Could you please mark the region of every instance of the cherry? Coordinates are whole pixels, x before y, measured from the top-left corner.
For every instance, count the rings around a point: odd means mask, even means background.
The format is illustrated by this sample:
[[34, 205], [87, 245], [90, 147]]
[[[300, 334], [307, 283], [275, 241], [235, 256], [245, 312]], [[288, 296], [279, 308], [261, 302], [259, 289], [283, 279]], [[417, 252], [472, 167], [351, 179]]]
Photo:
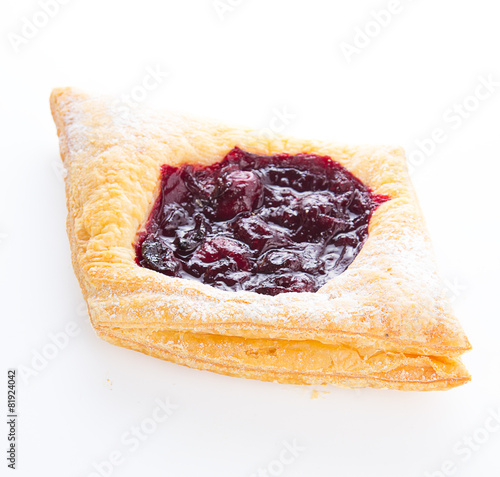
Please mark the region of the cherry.
[[216, 204], [216, 220], [228, 220], [243, 212], [251, 212], [256, 205], [261, 193], [261, 185], [256, 173], [249, 171], [236, 170], [223, 175], [219, 180]]
[[172, 249], [162, 240], [154, 236], [150, 236], [142, 244], [141, 248], [143, 260], [142, 260], [141, 265], [170, 276], [177, 276], [180, 266], [179, 262], [175, 258]]
[[209, 263], [228, 257], [232, 258], [236, 264], [239, 270], [243, 270], [248, 271], [250, 268], [250, 260], [252, 253], [249, 247], [240, 242], [230, 238], [222, 236], [216, 236], [205, 241], [201, 247], [196, 251], [196, 255], [202, 262]]
[[289, 204], [297, 198], [298, 194], [290, 188], [285, 188], [273, 186], [266, 186], [264, 193], [264, 202], [266, 207], [275, 207]]
[[181, 177], [185, 184], [188, 191], [202, 199], [208, 200], [214, 192], [216, 185], [216, 177], [213, 173], [212, 168], [208, 167], [203, 169], [195, 167], [191, 165], [186, 165], [181, 173]]
[[211, 229], [209, 222], [202, 214], [199, 213], [194, 215], [195, 227], [187, 231], [179, 230], [174, 242], [177, 247], [178, 254], [185, 255], [191, 253], [201, 244]]
[[262, 218], [258, 216], [250, 216], [241, 218], [234, 223], [233, 228], [236, 238], [245, 243], [253, 250], [260, 254], [272, 247], [279, 247], [291, 244], [292, 242], [282, 231], [268, 223]]
[[297, 271], [301, 269], [301, 262], [300, 257], [296, 251], [276, 249], [267, 252], [258, 259], [257, 264], [257, 270], [262, 273], [271, 274], [280, 271]]
[[212, 283], [221, 282], [231, 287], [246, 282], [251, 275], [251, 273], [247, 271], [240, 271], [235, 261], [230, 258], [224, 258], [209, 266], [206, 271], [204, 277], [204, 281], [207, 283]]

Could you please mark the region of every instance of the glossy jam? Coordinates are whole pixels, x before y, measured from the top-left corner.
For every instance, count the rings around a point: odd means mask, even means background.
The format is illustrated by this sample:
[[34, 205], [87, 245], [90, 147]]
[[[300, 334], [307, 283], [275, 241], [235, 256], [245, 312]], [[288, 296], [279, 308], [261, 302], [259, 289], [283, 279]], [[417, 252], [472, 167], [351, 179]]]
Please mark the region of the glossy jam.
[[136, 246], [138, 264], [169, 276], [195, 279], [224, 290], [245, 290], [270, 295], [288, 292], [314, 292], [333, 277], [343, 272], [356, 257], [368, 235], [368, 224], [373, 211], [389, 198], [373, 194], [365, 185], [339, 164], [328, 157], [304, 154], [255, 155], [235, 147], [222, 161], [208, 167], [186, 165], [179, 168], [163, 166], [161, 170], [161, 191], [146, 227]]

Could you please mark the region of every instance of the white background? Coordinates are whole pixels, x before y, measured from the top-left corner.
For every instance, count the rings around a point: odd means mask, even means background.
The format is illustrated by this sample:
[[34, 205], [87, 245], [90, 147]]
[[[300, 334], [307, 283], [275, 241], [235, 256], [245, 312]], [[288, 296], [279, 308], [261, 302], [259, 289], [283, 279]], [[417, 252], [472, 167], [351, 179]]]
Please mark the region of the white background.
[[[500, 35], [498, 1], [402, 0], [384, 26], [374, 24], [374, 14], [395, 4], [384, 0], [343, 1], [221, 0], [217, 10], [211, 0], [187, 1], [72, 0], [58, 9], [45, 25], [33, 33], [22, 19], [44, 21], [38, 0], [3, 0], [0, 7], [1, 51], [0, 98], [0, 223], [2, 410], [6, 415], [6, 368], [32, 369], [36, 354], [53, 351], [50, 333], [61, 333], [71, 321], [79, 334], [18, 386], [18, 470], [6, 469], [7, 425], [1, 425], [1, 475], [86, 477], [114, 451], [122, 452], [123, 462], [106, 473], [115, 476], [249, 476], [257, 474], [296, 476], [443, 476], [435, 472], [444, 466], [449, 476], [500, 476], [500, 426], [487, 417], [500, 409], [500, 318], [498, 310], [499, 227], [500, 85], [486, 98], [486, 90], [475, 88], [489, 77], [500, 81]], [[145, 96], [144, 104], [184, 111], [259, 128], [268, 128], [278, 109], [294, 115], [282, 132], [290, 135], [355, 143], [387, 143], [404, 145], [412, 161], [412, 175], [454, 306], [475, 349], [463, 359], [474, 377], [470, 384], [447, 392], [419, 393], [329, 388], [312, 400], [312, 389], [231, 378], [178, 366], [99, 341], [91, 329], [71, 265], [65, 226], [66, 209], [56, 134], [49, 111], [48, 98], [52, 87], [68, 85], [122, 95], [140, 86], [150, 68], [170, 73]], [[134, 453], [122, 440], [131, 427], [150, 423], [156, 400], [168, 397], [178, 407], [167, 421], [160, 423]], [[297, 457], [278, 463], [286, 442], [295, 442], [302, 447]], [[428, 140], [437, 127], [445, 137], [434, 150]], [[356, 38], [359, 49], [349, 56], [341, 49]], [[453, 109], [465, 102], [466, 109], [461, 119]], [[426, 143], [426, 154], [418, 153], [418, 141]], [[367, 29], [371, 36], [363, 40], [359, 31]]]

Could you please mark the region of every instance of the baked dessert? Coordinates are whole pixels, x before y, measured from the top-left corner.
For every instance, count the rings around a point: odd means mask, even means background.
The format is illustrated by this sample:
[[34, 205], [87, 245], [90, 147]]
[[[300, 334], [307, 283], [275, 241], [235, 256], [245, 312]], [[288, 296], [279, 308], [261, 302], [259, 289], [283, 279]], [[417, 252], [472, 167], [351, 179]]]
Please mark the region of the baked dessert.
[[234, 376], [297, 384], [332, 384], [348, 387], [368, 386], [405, 390], [444, 390], [467, 382], [470, 377], [459, 356], [471, 347], [450, 306], [436, 268], [429, 239], [407, 172], [403, 150], [395, 147], [351, 146], [277, 136], [264, 139], [258, 131], [229, 127], [215, 121], [138, 108], [124, 116], [116, 101], [67, 88], [52, 91], [51, 105], [67, 175], [68, 229], [73, 263], [96, 333], [106, 341], [180, 364]]

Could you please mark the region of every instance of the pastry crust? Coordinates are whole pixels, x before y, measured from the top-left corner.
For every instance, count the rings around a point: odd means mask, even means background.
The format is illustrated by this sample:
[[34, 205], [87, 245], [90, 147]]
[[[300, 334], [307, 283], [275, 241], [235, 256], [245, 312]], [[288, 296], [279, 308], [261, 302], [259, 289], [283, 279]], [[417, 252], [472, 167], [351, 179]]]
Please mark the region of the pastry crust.
[[[369, 386], [408, 390], [448, 389], [471, 379], [458, 357], [471, 347], [450, 306], [437, 271], [424, 221], [408, 176], [402, 148], [383, 146], [348, 146], [318, 141], [308, 141], [276, 135], [267, 139], [257, 131], [225, 126], [215, 121], [144, 109], [124, 112], [115, 101], [66, 88], [52, 91], [51, 106], [60, 141], [61, 155], [67, 170], [68, 230], [74, 268], [87, 301], [92, 322], [99, 336], [111, 342], [174, 362], [231, 375], [288, 383], [329, 383], [351, 387]], [[370, 222], [368, 240], [347, 270], [314, 293], [291, 293], [269, 296], [248, 292], [227, 292], [193, 280], [168, 277], [135, 264], [134, 243], [157, 196], [161, 165], [178, 166], [187, 163], [207, 165], [219, 161], [235, 146], [251, 152], [266, 154], [303, 152], [329, 156], [339, 162], [375, 192], [391, 197], [374, 212]]]

